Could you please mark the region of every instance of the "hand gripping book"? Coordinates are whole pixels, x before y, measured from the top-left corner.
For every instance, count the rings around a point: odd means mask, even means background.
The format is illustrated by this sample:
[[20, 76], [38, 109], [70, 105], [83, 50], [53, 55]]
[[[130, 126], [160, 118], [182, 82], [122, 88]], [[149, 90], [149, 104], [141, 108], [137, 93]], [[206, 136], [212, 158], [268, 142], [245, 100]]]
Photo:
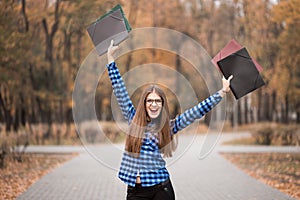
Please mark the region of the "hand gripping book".
[[114, 39], [114, 45], [118, 45], [119, 44], [123, 41], [128, 38], [131, 28], [129, 23], [125, 16], [121, 6], [117, 4], [117, 6], [88, 26], [87, 31], [99, 55], [102, 55], [106, 53], [112, 39], [113, 41]]
[[[215, 57], [210, 61], [217, 67], [218, 67], [217, 62], [222, 59], [239, 50], [243, 48], [236, 40], [232, 39], [232, 40], [228, 42], [222, 50], [215, 55]], [[258, 71], [261, 72], [263, 70], [262, 66], [258, 63], [257, 62], [255, 59], [251, 58], [255, 65]]]
[[238, 99], [255, 90], [265, 85], [265, 83], [262, 78], [254, 63], [245, 47], [239, 50], [220, 60], [217, 63], [221, 71], [226, 79], [228, 79], [230, 75], [233, 75], [233, 78], [230, 83], [230, 87], [236, 99]]

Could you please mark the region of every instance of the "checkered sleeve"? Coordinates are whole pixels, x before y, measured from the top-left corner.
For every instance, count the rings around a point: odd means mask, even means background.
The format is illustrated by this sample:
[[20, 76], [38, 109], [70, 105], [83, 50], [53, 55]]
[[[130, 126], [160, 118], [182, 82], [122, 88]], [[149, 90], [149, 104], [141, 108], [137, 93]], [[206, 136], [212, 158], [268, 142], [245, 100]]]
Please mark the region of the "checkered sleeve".
[[123, 80], [115, 62], [113, 62], [111, 63], [106, 65], [106, 66], [108, 69], [108, 73], [112, 83], [113, 91], [117, 99], [117, 101], [121, 109], [123, 115], [129, 124], [133, 118], [135, 114], [135, 109], [130, 98], [126, 88]]
[[222, 98], [218, 92], [213, 95], [209, 97], [192, 108], [189, 109], [184, 112], [176, 117], [172, 124], [172, 130], [173, 134], [175, 134], [179, 131], [190, 125], [192, 123], [197, 119], [200, 119], [219, 103], [222, 99]]

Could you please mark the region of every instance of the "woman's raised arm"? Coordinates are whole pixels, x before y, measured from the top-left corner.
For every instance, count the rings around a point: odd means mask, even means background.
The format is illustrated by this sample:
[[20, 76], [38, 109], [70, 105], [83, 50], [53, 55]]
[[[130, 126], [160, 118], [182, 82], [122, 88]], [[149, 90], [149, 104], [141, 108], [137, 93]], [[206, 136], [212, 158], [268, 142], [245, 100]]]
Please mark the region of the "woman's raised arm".
[[126, 88], [123, 80], [115, 62], [114, 61], [114, 54], [118, 48], [118, 46], [114, 46], [112, 40], [111, 43], [108, 49], [107, 55], [108, 61], [107, 67], [109, 76], [112, 84], [113, 90], [114, 93], [117, 99], [117, 101], [121, 109], [123, 115], [129, 124], [133, 118], [135, 114], [135, 109], [130, 98]]
[[183, 129], [192, 123], [197, 119], [201, 118], [217, 105], [222, 99], [224, 95], [230, 91], [230, 82], [233, 77], [234, 76], [230, 76], [227, 80], [223, 77], [222, 81], [223, 85], [222, 89], [198, 104], [192, 108], [187, 110], [181, 114], [176, 117], [172, 126], [172, 130], [173, 134], [174, 134]]

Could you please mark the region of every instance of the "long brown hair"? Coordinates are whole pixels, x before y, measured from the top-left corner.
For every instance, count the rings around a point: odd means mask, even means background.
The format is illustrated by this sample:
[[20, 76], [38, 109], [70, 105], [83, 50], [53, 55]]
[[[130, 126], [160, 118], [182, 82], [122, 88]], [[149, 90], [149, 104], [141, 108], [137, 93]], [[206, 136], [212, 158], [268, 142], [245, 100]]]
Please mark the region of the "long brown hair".
[[154, 92], [160, 96], [162, 100], [162, 107], [161, 112], [156, 122], [156, 126], [158, 133], [158, 146], [161, 151], [165, 157], [171, 157], [173, 152], [176, 148], [177, 145], [173, 135], [171, 134], [170, 123], [170, 118], [169, 109], [165, 93], [156, 85], [149, 85], [143, 92], [139, 101], [136, 111], [136, 113], [130, 125], [129, 129], [129, 133], [126, 139], [126, 150], [132, 153], [139, 154], [142, 144], [146, 128], [148, 123], [151, 122], [151, 118], [148, 115], [146, 109], [146, 98], [150, 93]]

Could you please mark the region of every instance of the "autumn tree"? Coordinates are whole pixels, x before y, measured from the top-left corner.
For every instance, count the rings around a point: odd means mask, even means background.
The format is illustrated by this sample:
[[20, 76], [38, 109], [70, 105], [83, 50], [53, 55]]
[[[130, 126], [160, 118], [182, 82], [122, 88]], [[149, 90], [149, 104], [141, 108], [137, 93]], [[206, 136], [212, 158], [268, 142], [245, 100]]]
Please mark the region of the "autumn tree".
[[296, 0], [291, 0], [289, 1], [280, 1], [278, 4], [274, 6], [273, 13], [272, 17], [277, 26], [279, 32], [277, 40], [278, 48], [279, 52], [275, 60], [275, 73], [272, 79], [272, 85], [277, 92], [278, 100], [278, 104], [280, 107], [282, 116], [285, 123], [289, 122], [289, 118], [292, 113], [296, 113], [297, 118], [296, 119], [299, 124], [300, 120], [300, 105], [299, 101], [300, 89], [300, 69], [299, 71], [300, 57], [299, 53], [300, 51], [300, 45], [298, 41], [300, 40], [300, 30], [299, 26], [300, 12], [300, 1]]

